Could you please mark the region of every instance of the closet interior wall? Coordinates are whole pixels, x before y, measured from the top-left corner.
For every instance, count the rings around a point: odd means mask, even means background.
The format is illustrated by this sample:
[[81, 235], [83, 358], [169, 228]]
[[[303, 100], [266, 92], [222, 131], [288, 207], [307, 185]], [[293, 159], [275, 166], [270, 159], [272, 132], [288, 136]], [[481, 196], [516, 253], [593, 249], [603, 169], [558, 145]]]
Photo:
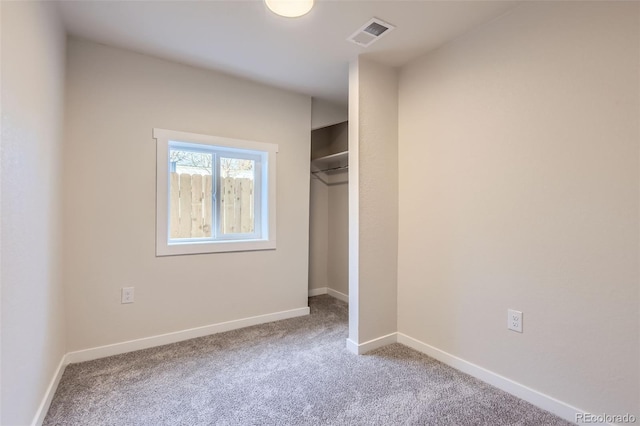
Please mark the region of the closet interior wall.
[[[309, 286], [310, 294], [321, 294], [327, 292], [337, 297], [348, 296], [348, 169], [344, 169], [323, 173], [311, 173], [310, 194], [310, 237]], [[328, 156], [347, 151], [348, 147], [348, 123], [344, 122], [311, 131], [311, 150], [312, 170], [314, 162]], [[345, 165], [346, 156], [339, 164]]]

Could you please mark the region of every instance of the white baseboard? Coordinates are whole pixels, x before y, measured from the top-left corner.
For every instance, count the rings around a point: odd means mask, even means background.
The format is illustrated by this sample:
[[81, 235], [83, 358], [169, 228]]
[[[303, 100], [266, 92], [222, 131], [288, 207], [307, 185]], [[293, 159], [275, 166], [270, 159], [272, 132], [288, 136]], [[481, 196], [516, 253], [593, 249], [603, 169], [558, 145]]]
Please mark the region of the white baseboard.
[[[220, 323], [124, 342], [69, 353], [63, 356], [46, 391], [43, 399], [31, 425], [41, 425], [45, 417], [64, 371], [66, 365], [163, 345], [236, 329], [309, 314], [309, 307], [295, 309]], [[390, 334], [358, 344], [350, 339], [346, 339], [346, 347], [350, 352], [360, 355], [390, 344], [398, 342], [425, 354], [458, 370], [468, 374], [571, 422], [576, 422], [576, 415], [586, 412], [477, 365], [467, 361], [399, 332]], [[347, 295], [330, 290], [342, 296]]]
[[319, 288], [309, 289], [308, 296], [311, 297], [327, 294], [328, 290], [328, 288], [326, 287], [321, 287], [323, 288]]
[[364, 342], [359, 344], [352, 340], [347, 338], [346, 342], [346, 346], [349, 351], [355, 354], [360, 355], [364, 354], [378, 348], [397, 342], [397, 333], [392, 333], [387, 335]]
[[585, 411], [572, 406], [491, 371], [462, 359], [411, 337], [399, 332], [397, 335], [397, 342], [423, 353], [456, 369], [479, 379], [504, 391], [528, 402], [535, 406], [552, 413], [570, 422], [575, 423], [577, 418], [576, 415]]
[[214, 324], [150, 337], [127, 341], [109, 345], [71, 352], [66, 355], [67, 363], [77, 363], [106, 357], [134, 351], [168, 344], [242, 328], [285, 319], [307, 315], [309, 314], [309, 307], [304, 307], [295, 309]]
[[67, 364], [67, 355], [63, 355], [59, 364], [48, 386], [42, 401], [37, 411], [31, 424], [34, 426], [38, 426], [42, 425], [50, 406], [56, 390], [61, 379]]
[[327, 294], [339, 300], [343, 301], [347, 303], [349, 302], [349, 297], [345, 294], [336, 290], [326, 287], [320, 288], [309, 289], [308, 296], [310, 297]]
[[70, 364], [97, 359], [105, 357], [163, 345], [246, 327], [310, 314], [308, 306], [296, 309], [257, 316], [205, 326], [129, 341], [67, 353], [62, 358], [46, 391], [42, 401], [32, 421], [32, 426], [38, 426], [43, 423], [66, 366]]
[[335, 298], [344, 302], [349, 303], [349, 297], [348, 295], [333, 289], [329, 288], [327, 288], [327, 294]]

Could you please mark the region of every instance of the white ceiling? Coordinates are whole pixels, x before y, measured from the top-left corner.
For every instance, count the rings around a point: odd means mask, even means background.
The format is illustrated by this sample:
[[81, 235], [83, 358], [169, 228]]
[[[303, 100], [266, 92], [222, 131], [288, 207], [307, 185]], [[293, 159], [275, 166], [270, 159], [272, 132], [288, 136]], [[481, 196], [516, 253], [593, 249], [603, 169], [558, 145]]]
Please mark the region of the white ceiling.
[[[364, 52], [372, 59], [395, 66], [401, 65], [510, 10], [517, 3], [505, 1], [389, 1], [317, 0], [310, 14], [294, 19], [279, 17], [269, 12], [261, 0], [205, 1], [65, 1], [58, 4], [64, 24], [71, 35], [183, 63], [222, 71], [333, 102], [346, 104], [348, 91], [348, 63]], [[395, 30], [365, 50], [345, 40], [373, 16], [397, 26]]]

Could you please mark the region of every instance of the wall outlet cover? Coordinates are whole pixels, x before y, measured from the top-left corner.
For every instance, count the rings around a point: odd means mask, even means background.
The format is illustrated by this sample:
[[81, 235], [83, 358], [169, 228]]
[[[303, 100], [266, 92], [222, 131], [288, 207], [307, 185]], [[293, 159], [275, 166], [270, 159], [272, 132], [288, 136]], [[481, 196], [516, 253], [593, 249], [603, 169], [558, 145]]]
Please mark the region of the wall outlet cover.
[[515, 331], [521, 333], [523, 332], [522, 324], [523, 320], [523, 312], [519, 311], [508, 309], [508, 320], [507, 324], [509, 330]]
[[121, 303], [124, 304], [133, 303], [134, 301], [134, 287], [123, 287], [121, 290]]

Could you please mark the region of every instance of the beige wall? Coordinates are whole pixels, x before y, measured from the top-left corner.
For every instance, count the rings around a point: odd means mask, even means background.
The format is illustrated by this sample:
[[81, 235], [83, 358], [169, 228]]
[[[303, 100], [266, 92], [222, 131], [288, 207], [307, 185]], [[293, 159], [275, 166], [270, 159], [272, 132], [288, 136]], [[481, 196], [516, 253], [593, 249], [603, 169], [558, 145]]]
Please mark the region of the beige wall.
[[309, 289], [330, 288], [348, 296], [348, 272], [349, 268], [348, 233], [348, 182], [346, 178], [340, 183], [327, 185], [318, 179], [312, 178], [310, 194], [310, 238]]
[[313, 98], [312, 102], [311, 129], [317, 129], [343, 122], [348, 119], [348, 110], [346, 106], [326, 101], [321, 99]]
[[[512, 13], [402, 69], [400, 80], [399, 312], [399, 331], [440, 349], [582, 409], [595, 413], [639, 413], [639, 319], [638, 315], [639, 147], [639, 3], [617, 2], [524, 3]], [[523, 335], [506, 330], [506, 308], [524, 311]]]
[[[307, 306], [308, 277], [309, 185], [311, 98], [210, 71], [202, 70], [84, 41], [69, 41], [65, 165], [65, 255], [64, 274], [68, 297], [67, 312], [70, 350], [82, 349], [237, 319]], [[277, 250], [163, 257], [155, 258], [155, 142], [151, 136], [154, 127], [279, 144], [277, 186]], [[135, 286], [135, 304], [120, 305], [120, 288], [124, 286]]]
[[398, 81], [396, 70], [361, 58], [350, 68], [349, 155], [349, 249], [350, 261], [349, 265], [350, 341], [359, 344], [397, 331], [397, 247], [398, 225]]
[[341, 293], [348, 295], [349, 291], [348, 278], [349, 262], [348, 241], [349, 243], [348, 232], [349, 219], [348, 214], [348, 181], [329, 185], [328, 188], [328, 231], [327, 254], [327, 273], [328, 287]]
[[328, 221], [329, 205], [329, 190], [326, 184], [311, 174], [310, 185], [310, 208], [309, 249], [309, 288], [310, 290], [328, 287], [328, 271], [327, 267], [328, 257], [328, 233], [329, 225]]
[[2, 414], [0, 421], [1, 425], [22, 425], [31, 423], [65, 351], [64, 313], [59, 264], [61, 239], [60, 186], [65, 37], [50, 4], [31, 2], [2, 2], [1, 40], [2, 128], [1, 190], [2, 197], [1, 230], [1, 280], [2, 284], [1, 323], [2, 348], [0, 377]]

